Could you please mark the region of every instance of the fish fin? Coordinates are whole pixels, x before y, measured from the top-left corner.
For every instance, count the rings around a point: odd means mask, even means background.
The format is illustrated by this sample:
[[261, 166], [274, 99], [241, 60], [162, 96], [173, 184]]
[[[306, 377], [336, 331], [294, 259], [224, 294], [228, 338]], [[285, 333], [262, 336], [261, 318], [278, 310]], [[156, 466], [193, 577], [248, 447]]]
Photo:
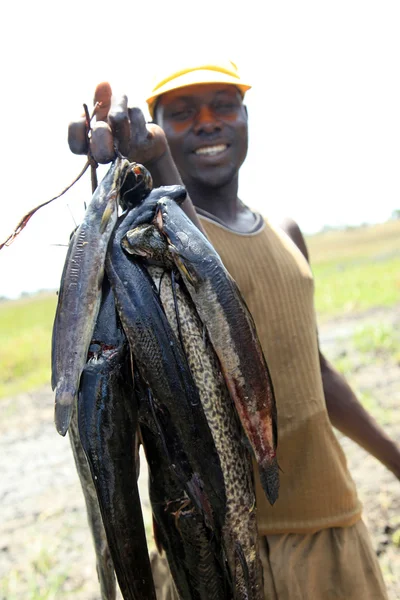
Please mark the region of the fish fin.
[[152, 515], [153, 535], [154, 541], [159, 554], [161, 555], [163, 551], [163, 547], [159, 536], [159, 528], [157, 523], [154, 517], [154, 515]]
[[207, 329], [205, 325], [203, 323], [203, 331], [202, 336], [204, 347], [207, 347], [207, 343], [208, 339]]
[[241, 544], [237, 541], [235, 544], [235, 553], [239, 561], [243, 573], [243, 577], [245, 582], [247, 594], [247, 598], [250, 600], [253, 598], [252, 589], [250, 581], [250, 576], [247, 562]]
[[[171, 274], [171, 287], [173, 298], [175, 312], [177, 324], [178, 334], [179, 340], [182, 348], [184, 351], [184, 345], [183, 341], [181, 321], [179, 311], [179, 306], [177, 297], [176, 286], [176, 278], [175, 273], [172, 269]], [[187, 358], [185, 353], [186, 360]]]
[[113, 214], [115, 208], [115, 204], [116, 196], [112, 195], [103, 213], [100, 225], [100, 231], [101, 235], [105, 231], [108, 224]]
[[161, 275], [159, 279], [159, 284], [157, 290], [159, 298], [161, 295], [161, 288], [163, 280], [167, 273], [167, 270], [164, 270]]
[[198, 276], [196, 272], [192, 267], [189, 262], [184, 261], [174, 245], [170, 243], [168, 245], [168, 249], [176, 265], [180, 271], [184, 274], [186, 278], [193, 287], [197, 286], [198, 280]]
[[57, 307], [53, 325], [51, 343], [51, 384], [53, 392], [57, 386], [60, 375], [59, 373], [57, 364], [58, 360], [58, 348], [61, 343], [59, 329], [60, 326], [59, 321], [63, 303], [64, 293], [64, 289], [66, 282], [66, 271], [73, 249], [77, 227], [70, 237], [69, 245], [66, 256], [61, 279], [59, 289], [57, 292]]
[[279, 467], [276, 456], [271, 460], [270, 459], [266, 465], [266, 460], [263, 465], [259, 465], [259, 472], [261, 484], [264, 491], [270, 504], [273, 505], [278, 498], [279, 494]]
[[202, 480], [198, 474], [194, 473], [189, 482], [187, 483], [188, 491], [192, 500], [197, 507], [203, 515], [206, 526], [213, 530], [214, 530], [214, 518], [210, 502], [204, 490], [204, 486]]

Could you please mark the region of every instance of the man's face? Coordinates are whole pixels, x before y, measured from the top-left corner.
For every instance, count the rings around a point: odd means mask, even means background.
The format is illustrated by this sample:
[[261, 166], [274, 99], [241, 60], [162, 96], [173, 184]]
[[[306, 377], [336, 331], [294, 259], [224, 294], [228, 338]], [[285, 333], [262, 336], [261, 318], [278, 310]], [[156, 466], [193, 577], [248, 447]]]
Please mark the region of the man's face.
[[195, 183], [211, 187], [219, 187], [228, 183], [235, 177], [246, 156], [248, 143], [247, 113], [238, 90], [233, 84], [197, 84], [168, 92], [160, 98], [157, 108], [157, 122], [164, 130], [175, 162], [185, 184]]

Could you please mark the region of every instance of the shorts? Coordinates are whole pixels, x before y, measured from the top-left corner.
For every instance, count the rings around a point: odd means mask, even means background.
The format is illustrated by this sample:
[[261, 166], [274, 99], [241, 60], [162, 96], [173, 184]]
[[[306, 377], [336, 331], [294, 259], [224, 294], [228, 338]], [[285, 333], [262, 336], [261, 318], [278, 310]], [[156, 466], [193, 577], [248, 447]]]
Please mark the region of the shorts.
[[373, 549], [368, 531], [363, 521], [359, 521], [350, 527], [325, 529], [313, 534], [304, 535], [296, 534], [270, 535], [260, 539], [260, 557], [263, 565], [264, 583], [264, 599], [272, 600], [387, 600], [387, 594], [377, 557]]
[[[387, 594], [377, 558], [372, 546], [369, 534], [364, 523], [360, 520], [350, 527], [325, 529], [313, 534], [283, 534], [260, 537], [260, 556], [263, 567], [265, 600], [387, 600]], [[179, 600], [165, 557], [155, 552], [150, 555], [158, 600]]]

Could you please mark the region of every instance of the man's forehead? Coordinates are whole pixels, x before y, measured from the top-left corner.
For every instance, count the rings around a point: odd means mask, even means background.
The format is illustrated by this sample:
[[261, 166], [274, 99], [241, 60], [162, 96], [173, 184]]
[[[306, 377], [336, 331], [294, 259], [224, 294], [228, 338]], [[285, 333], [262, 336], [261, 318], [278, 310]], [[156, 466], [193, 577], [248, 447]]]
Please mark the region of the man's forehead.
[[178, 101], [183, 101], [212, 99], [219, 96], [228, 95], [236, 96], [240, 100], [242, 99], [242, 95], [240, 91], [235, 85], [218, 83], [209, 83], [205, 84], [196, 84], [172, 90], [159, 97], [159, 105], [166, 106], [171, 103]]

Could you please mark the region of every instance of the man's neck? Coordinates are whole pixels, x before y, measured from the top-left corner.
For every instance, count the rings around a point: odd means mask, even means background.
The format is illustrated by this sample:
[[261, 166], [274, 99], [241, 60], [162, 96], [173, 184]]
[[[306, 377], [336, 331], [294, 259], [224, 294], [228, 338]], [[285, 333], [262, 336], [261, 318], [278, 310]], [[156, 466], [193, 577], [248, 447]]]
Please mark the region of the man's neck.
[[238, 197], [238, 180], [236, 179], [224, 186], [217, 188], [212, 188], [208, 186], [203, 186], [187, 184], [186, 186], [193, 204], [197, 208], [208, 213], [229, 227], [237, 231], [246, 232], [252, 229], [256, 220], [255, 216], [249, 208], [244, 205]]
[[197, 184], [193, 185], [190, 181], [186, 184], [190, 197], [195, 207], [200, 208], [224, 222], [230, 222], [235, 220], [242, 204], [238, 198], [238, 179], [236, 178], [223, 186], [216, 188], [204, 185], [204, 186]]

